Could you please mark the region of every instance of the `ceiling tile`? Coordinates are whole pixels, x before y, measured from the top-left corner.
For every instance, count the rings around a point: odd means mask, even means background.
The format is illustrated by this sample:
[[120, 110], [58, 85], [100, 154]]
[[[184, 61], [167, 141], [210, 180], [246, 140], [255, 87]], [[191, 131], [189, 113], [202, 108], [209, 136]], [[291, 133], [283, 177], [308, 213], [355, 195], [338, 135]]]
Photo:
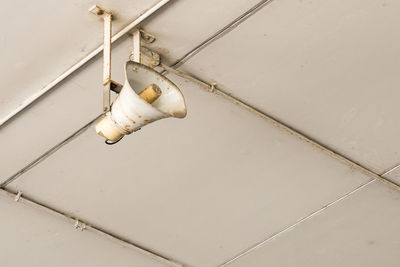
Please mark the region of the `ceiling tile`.
[[199, 45], [235, 19], [260, 2], [260, 0], [204, 0], [200, 1], [196, 0], [180, 0], [170, 2], [168, 6], [149, 19], [143, 22], [143, 28], [156, 36], [157, 40], [156, 42], [147, 46], [162, 54], [164, 63], [171, 64]]
[[[98, 56], [83, 67], [73, 75], [68, 78], [30, 107], [23, 113], [0, 129], [2, 137], [0, 140], [0, 145], [5, 153], [0, 153], [0, 160], [3, 164], [0, 169], [0, 183], [4, 181], [54, 146], [67, 138], [80, 128], [92, 120], [102, 112], [102, 58]], [[124, 71], [124, 65], [128, 58], [129, 52], [131, 49], [131, 39], [127, 36], [120, 39], [113, 47], [113, 56], [112, 58], [113, 68], [112, 72], [114, 80], [123, 83]]]
[[[58, 85], [53, 90], [16, 117], [16, 119], [1, 128], [2, 135], [0, 145], [5, 153], [0, 154], [0, 160], [6, 163], [0, 170], [0, 184], [54, 146], [65, 139], [96, 116], [101, 111], [102, 75], [102, 59], [99, 55]], [[254, 0], [248, 1], [229, 1], [229, 6], [222, 0], [205, 2], [206, 1], [173, 1], [146, 21], [144, 25], [151, 33], [156, 35], [157, 40], [150, 46], [161, 52], [164, 60], [175, 61], [224, 26], [258, 2]], [[72, 12], [82, 13], [82, 17], [68, 27], [77, 27], [83, 18], [86, 27], [82, 28], [83, 32], [92, 33], [87, 36], [93, 44], [93, 48], [101, 43], [102, 23], [86, 11], [93, 3], [88, 2], [86, 7], [82, 4], [76, 4], [70, 7], [71, 3], [59, 3], [67, 8], [56, 21], [64, 22], [78, 15], [62, 17]], [[124, 79], [123, 63], [127, 60], [132, 49], [131, 38], [127, 35], [114, 43], [112, 53], [112, 69], [113, 79], [122, 83]], [[133, 19], [126, 14], [137, 14], [133, 12], [142, 5], [136, 2], [134, 7], [127, 2], [118, 0], [112, 3], [107, 2], [96, 3], [115, 12], [117, 17], [113, 25], [114, 32], [120, 29], [123, 20]], [[37, 47], [33, 41], [30, 50], [25, 51], [38, 57], [43, 51], [47, 52], [54, 44], [50, 42], [44, 47]], [[48, 54], [44, 57], [49, 61], [55, 58], [61, 61], [64, 56], [77, 61], [83, 54], [77, 58], [64, 52], [55, 56]], [[49, 31], [54, 29], [55, 22], [50, 23], [56, 16], [43, 18], [38, 23], [46, 24]], [[4, 91], [5, 96], [0, 96], [0, 101], [10, 104], [9, 100], [21, 91], [17, 91], [12, 93]], [[47, 69], [55, 70], [54, 66], [40, 62]], [[29, 77], [25, 77], [20, 82], [33, 82]], [[22, 29], [33, 27], [23, 22]], [[6, 54], [16, 54], [12, 51], [5, 49]], [[8, 113], [9, 109], [7, 105], [1, 105]], [[82, 47], [89, 41], [82, 40]], [[43, 68], [33, 68], [37, 71], [43, 71]], [[86, 49], [82, 52], [87, 53], [91, 49]], [[72, 51], [67, 53], [73, 53], [75, 47], [71, 47]], [[40, 48], [42, 52], [32, 50]], [[74, 39], [77, 45], [79, 39]], [[33, 89], [41, 88], [35, 85]], [[204, 16], [210, 18], [205, 21]], [[71, 65], [67, 63], [66, 68]]]
[[228, 34], [213, 43], [198, 53], [185, 64], [182, 69], [188, 71], [205, 80], [215, 80], [220, 87], [260, 109], [380, 174], [400, 161], [399, 146], [400, 125], [397, 120], [400, 109], [398, 104], [400, 79], [398, 72], [400, 68], [400, 54], [398, 50], [400, 43], [400, 36], [397, 26], [400, 22], [400, 2], [395, 0], [378, 1], [374, 0], [363, 1], [353, 0], [344, 2], [332, 0], [324, 1], [300, 1], [281, 0], [273, 2], [248, 19]]
[[400, 235], [398, 228], [400, 221], [399, 207], [400, 203], [400, 193], [392, 189], [383, 183], [373, 182], [347, 198], [330, 207], [292, 229], [282, 234], [250, 253], [240, 258], [227, 266], [294, 266], [298, 267], [319, 266], [363, 266], [367, 267], [384, 266], [398, 266], [398, 253], [400, 249]]
[[[133, 3], [129, 0], [77, 1], [57, 1], [41, 0], [36, 2], [16, 1], [7, 2], [3, 8], [8, 10], [0, 20], [2, 26], [3, 24], [0, 54], [3, 63], [0, 68], [3, 79], [3, 88], [8, 88], [0, 91], [0, 117], [3, 117], [29, 97], [44, 87], [88, 54], [101, 45], [103, 36], [103, 25], [100, 19], [88, 12], [89, 8], [96, 4], [114, 13], [113, 28], [115, 34], [132, 21], [142, 12], [159, 1], [138, 0]], [[157, 40], [154, 44], [148, 45], [162, 54], [165, 62], [174, 62], [227, 24], [259, 2], [259, 0], [244, 1], [240, 0], [212, 0], [204, 1], [186, 0], [171, 2], [142, 24], [146, 29], [156, 36]]]
[[83, 231], [76, 229], [72, 223], [63, 217], [28, 204], [19, 202], [15, 202], [11, 195], [0, 189], [0, 209], [2, 213], [0, 232], [2, 242], [0, 242], [0, 253], [2, 266], [94, 266], [141, 266], [146, 267], [167, 266], [157, 261], [134, 250], [127, 245], [113, 239], [102, 236], [90, 230]]
[[62, 211], [81, 218], [141, 245], [185, 263], [197, 266], [215, 266], [250, 246], [352, 190], [370, 179], [319, 150], [232, 103], [200, 89], [192, 84], [175, 79], [183, 90], [188, 105], [188, 117], [184, 119], [166, 119], [149, 125], [113, 146], [106, 146], [92, 127], [9, 185], [12, 190], [22, 190], [24, 194]]
[[112, 11], [115, 15], [113, 22], [113, 32], [116, 33], [133, 20], [139, 14], [157, 2], [156, 0], [137, 0], [133, 3], [129, 0], [110, 0], [94, 1], [64, 0], [60, 1], [40, 0], [38, 1], [12, 1], [4, 2], [2, 8], [7, 11], [0, 18], [1, 31], [0, 54], [2, 61], [0, 68], [2, 75], [2, 89], [0, 93], [0, 117], [4, 116], [30, 96], [44, 87], [76, 63], [102, 44], [103, 38], [103, 24], [101, 19], [88, 12], [89, 8], [95, 4]]

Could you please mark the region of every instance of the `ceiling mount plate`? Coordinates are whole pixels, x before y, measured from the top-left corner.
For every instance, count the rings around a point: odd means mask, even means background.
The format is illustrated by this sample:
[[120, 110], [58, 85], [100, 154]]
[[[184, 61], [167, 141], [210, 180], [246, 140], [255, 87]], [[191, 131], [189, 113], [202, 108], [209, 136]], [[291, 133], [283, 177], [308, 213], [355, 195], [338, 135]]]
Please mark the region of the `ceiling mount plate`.
[[89, 12], [97, 16], [103, 16], [105, 14], [111, 14], [111, 12], [107, 11], [104, 9], [96, 5], [93, 5], [90, 9], [89, 7]]
[[141, 37], [146, 43], [153, 43], [156, 39], [157, 38], [153, 35], [141, 29], [138, 31], [140, 31]]

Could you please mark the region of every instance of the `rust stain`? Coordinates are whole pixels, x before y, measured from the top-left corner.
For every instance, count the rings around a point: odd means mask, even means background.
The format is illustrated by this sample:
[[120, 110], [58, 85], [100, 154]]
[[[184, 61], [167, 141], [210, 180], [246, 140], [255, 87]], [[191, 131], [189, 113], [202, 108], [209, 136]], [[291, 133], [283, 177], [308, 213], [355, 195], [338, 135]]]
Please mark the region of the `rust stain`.
[[149, 48], [151, 48], [151, 50], [159, 54], [165, 55], [170, 53], [171, 52], [167, 49], [157, 46], [153, 45], [149, 45]]
[[123, 128], [127, 131], [132, 131], [132, 130], [129, 125], [124, 125]]
[[124, 113], [125, 118], [126, 118], [134, 124], [136, 124], [136, 121], [135, 121], [129, 117], [125, 114]]

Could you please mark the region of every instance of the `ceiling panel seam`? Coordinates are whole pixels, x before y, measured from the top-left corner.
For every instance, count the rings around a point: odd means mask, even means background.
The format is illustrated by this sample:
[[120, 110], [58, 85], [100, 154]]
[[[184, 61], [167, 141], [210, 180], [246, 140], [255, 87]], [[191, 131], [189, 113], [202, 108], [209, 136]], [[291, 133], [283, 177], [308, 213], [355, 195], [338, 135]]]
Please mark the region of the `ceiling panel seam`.
[[318, 215], [323, 212], [327, 209], [336, 204], [342, 201], [366, 187], [378, 179], [372, 179], [367, 182], [359, 186], [353, 190], [349, 192], [335, 200], [305, 216], [298, 220], [293, 224], [284, 228], [276, 233], [257, 243], [240, 253], [234, 257], [219, 265], [219, 267], [227, 266], [240, 258], [248, 254], [262, 246], [266, 244], [270, 241], [293, 229], [308, 220]]
[[[9, 121], [14, 118], [18, 114], [34, 103], [66, 78], [79, 69], [103, 50], [103, 45], [101, 45], [79, 61], [47, 85], [34, 94], [27, 98], [22, 103], [0, 120], [0, 129]], [[151, 7], [143, 11], [136, 19], [121, 30], [112, 37], [111, 42], [112, 44], [131, 30], [144, 20], [166, 4], [172, 0], [161, 0], [155, 4]]]
[[[207, 90], [215, 93], [247, 109], [277, 126], [300, 138], [302, 140], [313, 145], [346, 164], [357, 169], [371, 177], [380, 180], [389, 185], [400, 192], [400, 185], [383, 176], [385, 175], [394, 169], [394, 168], [384, 174], [378, 174], [354, 160], [349, 158], [344, 155], [325, 145], [298, 130], [267, 114], [261, 111], [240, 99], [220, 89], [215, 86], [216, 83], [208, 83], [203, 80], [191, 74], [182, 72], [177, 69], [185, 63], [191, 58], [213, 42], [224, 36], [235, 28], [266, 5], [270, 4], [274, 0], [263, 0], [258, 3], [247, 11], [228, 24], [223, 28], [213, 35], [194, 48], [169, 67], [163, 64], [160, 65], [165, 69], [162, 73], [169, 71], [190, 81], [198, 84], [203, 88], [207, 88]], [[400, 167], [399, 163], [395, 168]]]
[[[243, 22], [252, 15], [254, 14], [266, 5], [272, 2], [274, 0], [262, 0], [251, 8], [245, 12], [200, 44], [191, 50], [180, 59], [172, 65], [176, 68], [184, 63], [199, 51], [218, 39], [222, 37]], [[13, 181], [26, 172], [38, 164], [43, 160], [55, 152], [64, 145], [83, 132], [99, 117], [96, 118], [78, 130], [63, 141], [57, 144], [11, 176], [2, 183], [0, 184], [0, 188], [4, 188]], [[15, 110], [0, 122], [0, 129], [7, 122], [24, 109], [24, 108]], [[130, 30], [124, 31], [132, 25], [137, 25], [137, 19], [130, 24], [114, 36], [113, 37], [112, 42], [113, 42]], [[74, 65], [78, 67], [61, 79], [47, 90], [48, 92], [51, 88], [78, 69], [84, 64], [77, 66], [81, 63]], [[103, 45], [91, 53], [93, 57], [99, 53], [103, 47]], [[160, 5], [160, 7], [170, 0], [166, 1], [160, 1], [152, 8], [153, 10], [155, 6]], [[166, 65], [162, 64], [163, 68], [167, 67]], [[35, 99], [35, 100], [43, 95], [45, 92]], [[32, 100], [26, 107], [32, 104]], [[189, 75], [186, 79], [190, 79]], [[61, 76], [56, 79], [57, 81]], [[199, 80], [198, 78], [193, 81]], [[33, 97], [32, 95], [28, 100]]]
[[[0, 129], [8, 122], [14, 118], [18, 114], [22, 112], [36, 101], [54, 88], [58, 84], [77, 70], [79, 69], [103, 50], [103, 44], [90, 53], [43, 88], [23, 101], [22, 103], [0, 120]], [[254, 6], [231, 22], [223, 28], [200, 44], [186, 54], [172, 66], [178, 67], [181, 65], [194, 55], [214, 41], [222, 37], [258, 11], [263, 7], [274, 0], [262, 0]], [[127, 33], [144, 20], [166, 4], [172, 0], [161, 0], [154, 5], [140, 14], [136, 19], [112, 37], [112, 43], [113, 43]]]
[[40, 209], [62, 218], [70, 222], [72, 227], [76, 227], [77, 223], [78, 222], [86, 227], [80, 229], [83, 230], [88, 230], [107, 238], [116, 240], [122, 244], [131, 248], [141, 254], [149, 257], [155, 260], [166, 264], [170, 266], [186, 266], [178, 261], [177, 261], [145, 247], [134, 243], [125, 238], [119, 236], [105, 230], [100, 227], [94, 225], [79, 218], [70, 215], [56, 209], [50, 206], [33, 199], [28, 196], [24, 194], [22, 195], [9, 189], [3, 189], [0, 189], [16, 201], [26, 204], [29, 206]]
[[356, 169], [361, 172], [375, 179], [377, 179], [387, 184], [392, 188], [400, 192], [400, 185], [399, 185], [376, 173], [354, 160], [349, 158], [335, 150], [300, 131], [281, 121], [261, 111], [240, 99], [220, 89], [213, 85], [214, 88], [213, 93], [221, 96], [237, 104], [263, 118], [278, 128], [283, 130], [292, 135], [326, 153], [330, 156], [344, 163], [350, 167]]
[[383, 173], [382, 175], [381, 173], [381, 176], [385, 176], [398, 169], [399, 167], [400, 169], [400, 164], [398, 164], [396, 165]]
[[[214, 93], [221, 96], [267, 120], [275, 126], [282, 129], [306, 142], [327, 153], [331, 156], [337, 159], [369, 176], [380, 180], [388, 184], [393, 188], [400, 191], [400, 186], [384, 177], [370, 170], [366, 167], [332, 149], [277, 119], [261, 111], [242, 100], [216, 87], [212, 84], [207, 83], [192, 75], [188, 74], [185, 78], [193, 82], [201, 83], [203, 89], [206, 85], [208, 89], [213, 88]], [[188, 53], [174, 64], [172, 69], [174, 69], [188, 61], [191, 57], [197, 53], [202, 49], [217, 39], [222, 37], [236, 27], [250, 16], [266, 5], [272, 2], [272, 0], [263, 0], [244, 13], [208, 39]], [[82, 132], [98, 118], [97, 116], [94, 120], [80, 129], [75, 133], [63, 141], [56, 145], [23, 168], [10, 177], [0, 185], [0, 188], [4, 187], [13, 181], [21, 175], [38, 164]], [[175, 72], [180, 72], [175, 70]]]
[[101, 114], [100, 114], [92, 120], [76, 131], [71, 135], [62, 141], [58, 143], [41, 155], [32, 161], [14, 174], [8, 178], [2, 183], [0, 185], [0, 189], [3, 189], [9, 184], [15, 180], [23, 174], [31, 169], [50, 156], [58, 150], [63, 146], [67, 144], [84, 132], [98, 119], [103, 115]]
[[[283, 130], [287, 133], [294, 136], [326, 153], [330, 156], [344, 163], [350, 167], [358, 170], [372, 178], [377, 179], [389, 185], [394, 189], [400, 191], [400, 185], [388, 179], [382, 175], [378, 174], [354, 160], [349, 158], [326, 145], [320, 142], [300, 131], [272, 116], [265, 113], [253, 106], [249, 104], [230, 93], [228, 93], [224, 90], [219, 88], [217, 82], [210, 83], [189, 73], [187, 73], [177, 70], [172, 67], [168, 67], [162, 64], [166, 71], [171, 72], [175, 74], [199, 85], [199, 87], [209, 92], [213, 93], [222, 97], [233, 103], [238, 105], [258, 116], [264, 119], [278, 128]], [[400, 166], [394, 168], [400, 167]]]
[[187, 53], [172, 65], [172, 67], [177, 68], [183, 64], [200, 51], [206, 47], [213, 42], [222, 37], [231, 31], [251, 16], [253, 15], [265, 6], [274, 1], [272, 0], [262, 0], [251, 8], [232, 21], [224, 27], [211, 36]]
[[[217, 83], [208, 83], [203, 80], [192, 75], [191, 74], [182, 72], [171, 67], [166, 67], [164, 64], [165, 69], [192, 82], [199, 84], [202, 89], [220, 96], [254, 114], [262, 118], [277, 128], [283, 130], [288, 134], [292, 135], [326, 153], [333, 158], [342, 162], [350, 167], [359, 171], [364, 174], [387, 184], [395, 190], [400, 191], [400, 185], [383, 176], [376, 173], [364, 166], [329, 147], [285, 123], [259, 110], [255, 107], [217, 87]], [[56, 145], [8, 178], [0, 186], [0, 188], [4, 188], [23, 174], [31, 169], [48, 157], [54, 153], [63, 146], [67, 144], [82, 133], [92, 125], [102, 114], [100, 114], [95, 118], [64, 140]]]

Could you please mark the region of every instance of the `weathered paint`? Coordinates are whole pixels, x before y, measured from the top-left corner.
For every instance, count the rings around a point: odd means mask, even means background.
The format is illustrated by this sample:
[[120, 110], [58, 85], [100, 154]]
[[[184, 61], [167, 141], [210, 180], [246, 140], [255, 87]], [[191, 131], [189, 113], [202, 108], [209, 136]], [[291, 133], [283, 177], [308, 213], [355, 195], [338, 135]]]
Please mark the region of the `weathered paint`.
[[[119, 95], [112, 105], [110, 113], [106, 114], [108, 120], [102, 120], [99, 122], [107, 121], [107, 124], [103, 123], [96, 124], [96, 132], [114, 142], [122, 137], [119, 133], [121, 132], [126, 135], [136, 131], [145, 125], [149, 123], [163, 118], [172, 117], [182, 118], [186, 116], [186, 105], [182, 94], [176, 85], [160, 74], [147, 66], [131, 61], [126, 63], [125, 83]], [[110, 132], [109, 136], [104, 133]]]

